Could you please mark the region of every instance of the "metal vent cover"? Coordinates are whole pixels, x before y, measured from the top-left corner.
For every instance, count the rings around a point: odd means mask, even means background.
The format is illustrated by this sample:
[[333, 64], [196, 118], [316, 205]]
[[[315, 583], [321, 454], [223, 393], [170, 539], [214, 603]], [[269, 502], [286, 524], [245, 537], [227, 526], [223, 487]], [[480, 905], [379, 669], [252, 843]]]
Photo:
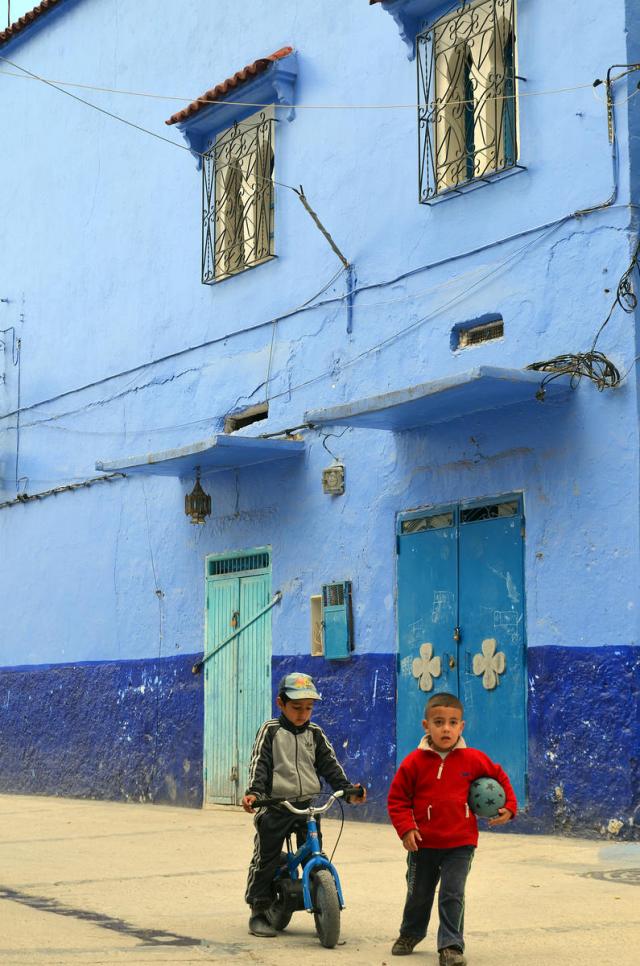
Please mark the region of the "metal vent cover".
[[504, 323], [502, 319], [459, 330], [457, 347], [460, 349], [505, 337], [504, 336]]
[[324, 607], [340, 606], [344, 604], [344, 583], [334, 583], [334, 584], [323, 585], [323, 603]]
[[520, 511], [520, 505], [518, 500], [510, 500], [508, 501], [491, 503], [481, 506], [477, 506], [466, 508], [461, 508], [460, 521], [462, 524], [471, 523], [492, 519], [517, 516]]
[[243, 556], [233, 557], [211, 560], [208, 563], [208, 576], [219, 576], [267, 569], [270, 564], [270, 556], [268, 552], [262, 552]]
[[430, 514], [424, 514], [426, 516], [410, 518], [401, 522], [401, 534], [410, 534], [428, 530], [450, 527], [454, 525], [454, 515], [452, 511], [445, 511], [440, 513]]

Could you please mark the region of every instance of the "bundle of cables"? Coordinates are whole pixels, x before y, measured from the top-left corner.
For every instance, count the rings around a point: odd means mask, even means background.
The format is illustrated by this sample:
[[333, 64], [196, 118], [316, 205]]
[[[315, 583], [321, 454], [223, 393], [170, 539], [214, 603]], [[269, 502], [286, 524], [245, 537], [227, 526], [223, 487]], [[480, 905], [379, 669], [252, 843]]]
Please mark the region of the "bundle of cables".
[[616, 307], [620, 307], [626, 314], [631, 314], [638, 307], [638, 297], [633, 289], [633, 274], [636, 269], [640, 270], [640, 237], [636, 244], [630, 263], [620, 279], [614, 300], [607, 316], [595, 335], [591, 347], [587, 352], [562, 354], [551, 359], [530, 364], [526, 369], [548, 373], [541, 382], [536, 398], [543, 400], [545, 396], [545, 387], [550, 381], [564, 375], [571, 375], [571, 388], [576, 388], [582, 378], [586, 377], [594, 383], [599, 391], [617, 387], [621, 381], [620, 372], [607, 356], [596, 349], [596, 345], [603, 330], [610, 320]]
[[544, 399], [546, 385], [553, 380], [564, 375], [571, 375], [571, 388], [576, 388], [582, 378], [585, 377], [593, 381], [599, 391], [609, 388], [615, 388], [621, 381], [619, 369], [602, 353], [593, 349], [584, 353], [570, 353], [558, 356], [549, 360], [532, 363], [525, 368], [532, 370], [546, 372], [535, 398]]

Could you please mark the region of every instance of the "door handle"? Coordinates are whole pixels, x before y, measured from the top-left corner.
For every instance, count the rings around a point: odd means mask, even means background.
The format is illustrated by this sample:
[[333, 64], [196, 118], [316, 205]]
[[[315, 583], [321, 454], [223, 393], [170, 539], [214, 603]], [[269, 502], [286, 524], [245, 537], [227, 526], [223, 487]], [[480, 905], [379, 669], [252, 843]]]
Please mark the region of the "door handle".
[[454, 628], [453, 635], [453, 640], [458, 644], [461, 640], [461, 629], [458, 625]]

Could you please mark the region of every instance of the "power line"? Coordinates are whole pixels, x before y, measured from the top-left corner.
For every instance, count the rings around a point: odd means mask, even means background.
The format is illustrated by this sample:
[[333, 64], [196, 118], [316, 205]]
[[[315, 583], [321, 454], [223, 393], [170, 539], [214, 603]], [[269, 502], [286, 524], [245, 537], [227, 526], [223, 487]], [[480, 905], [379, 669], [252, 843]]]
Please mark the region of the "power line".
[[[114, 88], [90, 84], [60, 80], [54, 80], [31, 74], [29, 79], [36, 79], [52, 85], [57, 85], [57, 89], [69, 87], [103, 93], [193, 104], [215, 107], [222, 107], [230, 105], [262, 109], [273, 106], [273, 102], [258, 102], [234, 100], [211, 100], [205, 97], [193, 97], [160, 94], [152, 92]], [[383, 104], [377, 103], [363, 104], [310, 104], [298, 103], [294, 105], [296, 110], [362, 110], [366, 111], [385, 110], [409, 110], [416, 111], [419, 107], [419, 103], [401, 103]], [[534, 97], [564, 94], [587, 89], [593, 87], [593, 81], [576, 85], [538, 91], [519, 91], [515, 94], [503, 94], [489, 95], [483, 100], [490, 101], [518, 99], [522, 97]], [[0, 70], [0, 74], [26, 80], [23, 74]], [[449, 107], [467, 103], [463, 100], [457, 101], [447, 101]], [[18, 65], [11, 64], [19, 70], [24, 70]], [[6, 58], [0, 58], [10, 63]]]
[[[57, 421], [86, 411], [87, 405], [56, 414], [41, 412], [43, 418], [20, 424], [23, 429], [40, 427], [74, 435], [112, 438], [123, 435], [123, 430], [108, 431], [104, 430], [81, 429], [59, 425]], [[362, 310], [408, 301], [426, 296], [461, 283], [464, 279], [476, 276], [485, 269], [483, 265], [470, 271], [459, 274], [429, 288], [394, 299], [369, 302], [362, 306]], [[213, 423], [220, 420], [221, 416], [214, 414], [186, 422], [160, 427], [140, 427], [127, 429], [127, 435], [131, 436], [164, 433], [208, 423]], [[269, 359], [265, 384], [267, 388], [267, 399], [271, 398], [267, 387], [272, 380], [272, 361], [274, 350], [273, 332], [269, 344]], [[318, 304], [323, 305], [346, 300], [347, 294]], [[277, 326], [280, 318], [266, 324]], [[334, 278], [343, 272], [341, 268]], [[9, 427], [4, 431], [11, 431], [14, 427]], [[365, 286], [364, 291], [374, 286]], [[103, 405], [102, 400], [97, 404]]]
[[[96, 381], [26, 406], [20, 411], [25, 412], [74, 394], [79, 393], [122, 377], [143, 371], [152, 366], [225, 341], [235, 336], [253, 332], [296, 315], [299, 311], [306, 311], [343, 301], [347, 298], [346, 294], [318, 302], [313, 301], [327, 289], [345, 269], [340, 269], [318, 292], [299, 307], [271, 319], [248, 326], [244, 329], [223, 335], [196, 345], [185, 348]], [[505, 244], [535, 234], [559, 227], [569, 220], [583, 216], [583, 212], [575, 212], [561, 218], [476, 247], [415, 268], [383, 281], [361, 286], [354, 291], [355, 295], [378, 288], [390, 286], [422, 272], [431, 270], [484, 252], [499, 245]], [[43, 414], [45, 418], [24, 424], [23, 427], [43, 425], [83, 412], [95, 405], [101, 405], [119, 398], [122, 393], [58, 414]], [[406, 300], [428, 294], [457, 283], [463, 279], [475, 276], [482, 269], [474, 269], [418, 293], [412, 293], [406, 296]], [[131, 430], [132, 434], [164, 432], [209, 422], [223, 417], [212, 415], [194, 421], [161, 428]], [[437, 312], [462, 299], [466, 294], [518, 254], [516, 251], [489, 273], [439, 308]], [[396, 301], [402, 300], [383, 300], [373, 303], [368, 303], [364, 308], [370, 308]], [[55, 427], [68, 432], [82, 434], [83, 431], [70, 428]], [[311, 383], [337, 370], [332, 369], [312, 379]], [[18, 412], [14, 410], [2, 415], [0, 419], [12, 417]], [[270, 399], [286, 395], [290, 390], [274, 395], [268, 394]], [[431, 317], [431, 314], [411, 324], [410, 328]], [[627, 209], [630, 205], [609, 205], [610, 208], [622, 208]], [[209, 363], [199, 367], [202, 370], [218, 363]], [[533, 240], [532, 245], [546, 236], [545, 234]], [[100, 433], [87, 431], [86, 435], [103, 435]], [[365, 351], [365, 354], [381, 346], [377, 345]], [[405, 330], [399, 330], [391, 339], [402, 334]], [[145, 388], [143, 384], [135, 387], [134, 391]], [[310, 382], [305, 382], [298, 387], [306, 386]], [[116, 433], [104, 433], [110, 437]], [[11, 431], [14, 427], [7, 427], [7, 431]], [[526, 246], [518, 251], [528, 250]]]

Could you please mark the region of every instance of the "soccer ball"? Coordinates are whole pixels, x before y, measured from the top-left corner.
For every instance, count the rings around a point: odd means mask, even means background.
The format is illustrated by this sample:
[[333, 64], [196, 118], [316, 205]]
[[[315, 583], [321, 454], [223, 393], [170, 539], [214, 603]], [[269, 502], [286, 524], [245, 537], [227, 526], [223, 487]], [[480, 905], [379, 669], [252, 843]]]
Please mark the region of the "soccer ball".
[[506, 797], [503, 788], [496, 780], [486, 776], [479, 778], [472, 782], [469, 790], [468, 803], [472, 811], [476, 815], [487, 818], [498, 816], [498, 809], [505, 805]]

